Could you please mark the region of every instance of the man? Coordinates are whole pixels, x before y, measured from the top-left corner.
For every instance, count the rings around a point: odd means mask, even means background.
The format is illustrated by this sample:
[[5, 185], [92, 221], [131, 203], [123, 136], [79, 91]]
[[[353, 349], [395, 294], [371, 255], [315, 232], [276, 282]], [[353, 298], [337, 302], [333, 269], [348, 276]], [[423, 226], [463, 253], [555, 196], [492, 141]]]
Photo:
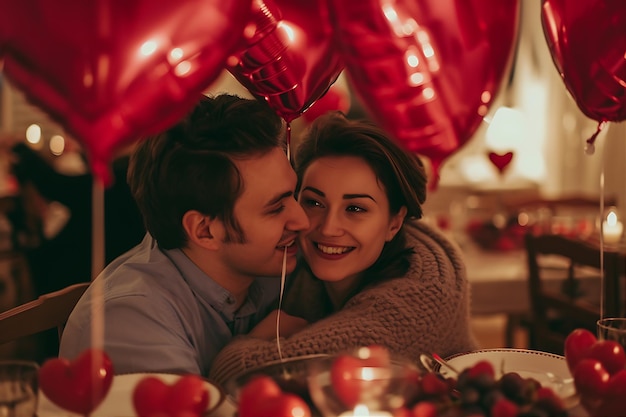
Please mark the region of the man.
[[[115, 260], [99, 276], [103, 295], [104, 317], [104, 348], [112, 360], [116, 373], [143, 372], [186, 372], [206, 375], [217, 352], [236, 335], [247, 333], [274, 307], [278, 295], [284, 254], [287, 274], [296, 266], [296, 232], [308, 227], [308, 219], [294, 197], [296, 178], [284, 150], [282, 120], [264, 103], [228, 95], [203, 97], [189, 116], [162, 134], [140, 142], [130, 159], [128, 181], [149, 233], [140, 244]], [[74, 358], [92, 344], [92, 285], [75, 308], [64, 331], [60, 348], [60, 357]]]

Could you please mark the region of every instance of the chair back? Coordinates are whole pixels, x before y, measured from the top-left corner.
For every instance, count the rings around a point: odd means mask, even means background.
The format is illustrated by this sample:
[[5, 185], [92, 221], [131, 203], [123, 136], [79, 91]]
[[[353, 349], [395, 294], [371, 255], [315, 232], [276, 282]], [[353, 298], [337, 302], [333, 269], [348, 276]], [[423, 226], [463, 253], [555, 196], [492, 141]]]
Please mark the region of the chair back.
[[[580, 282], [579, 267], [584, 267], [588, 277], [590, 272], [603, 284], [595, 300], [604, 300], [604, 315], [616, 315], [620, 307], [616, 304], [614, 290], [619, 294], [619, 282], [624, 272], [625, 256], [617, 251], [601, 251], [598, 245], [556, 234], [545, 234], [535, 235], [529, 232], [525, 237], [528, 267], [528, 284], [531, 310], [531, 317], [529, 325], [529, 348], [563, 354], [564, 342], [567, 335], [576, 327], [586, 328], [595, 333], [595, 324], [602, 314], [600, 302], [591, 302], [590, 298], [576, 292]], [[544, 276], [549, 272], [542, 262], [546, 254], [565, 262], [566, 274], [559, 288], [549, 287]], [[601, 270], [605, 276], [601, 281]]]
[[0, 344], [2, 344], [36, 334], [57, 327], [59, 339], [66, 322], [75, 305], [88, 287], [90, 282], [74, 284], [57, 291], [42, 295], [37, 299], [15, 307], [0, 313]]

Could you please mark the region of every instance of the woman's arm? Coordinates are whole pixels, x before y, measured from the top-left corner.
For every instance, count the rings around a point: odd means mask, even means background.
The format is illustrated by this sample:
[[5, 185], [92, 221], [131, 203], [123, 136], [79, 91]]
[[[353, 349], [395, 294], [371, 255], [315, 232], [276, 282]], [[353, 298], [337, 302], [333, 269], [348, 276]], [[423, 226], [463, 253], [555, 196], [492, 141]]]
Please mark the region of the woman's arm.
[[279, 316], [280, 329], [279, 333], [280, 337], [288, 337], [300, 330], [304, 329], [309, 323], [304, 319], [290, 315], [283, 311], [279, 314], [279, 310], [273, 310], [260, 322], [256, 326], [248, 335], [248, 336], [265, 340], [272, 340], [276, 339], [277, 320]]

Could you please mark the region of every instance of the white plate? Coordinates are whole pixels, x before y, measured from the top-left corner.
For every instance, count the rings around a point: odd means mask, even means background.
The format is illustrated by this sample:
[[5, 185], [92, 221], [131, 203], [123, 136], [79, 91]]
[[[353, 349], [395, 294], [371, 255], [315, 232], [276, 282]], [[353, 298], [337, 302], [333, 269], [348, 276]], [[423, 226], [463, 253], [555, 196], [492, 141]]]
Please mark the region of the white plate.
[[[540, 351], [519, 349], [503, 349], [491, 349], [479, 350], [452, 356], [446, 359], [449, 364], [459, 371], [472, 366], [479, 361], [486, 360], [492, 364], [496, 372], [496, 379], [506, 372], [516, 372], [522, 377], [535, 379], [545, 387], [550, 387], [559, 396], [568, 402], [567, 406], [573, 405], [569, 400], [575, 398], [576, 390], [564, 357], [557, 355]], [[457, 377], [452, 371], [443, 366], [435, 365], [435, 370], [446, 376]]]
[[[105, 399], [90, 415], [90, 417], [109, 417], [113, 416], [122, 417], [132, 417], [136, 415], [132, 401], [132, 394], [137, 383], [146, 376], [156, 376], [168, 384], [172, 384], [181, 376], [174, 374], [150, 373], [136, 373], [134, 374], [126, 374], [114, 376], [111, 388]], [[37, 417], [60, 417], [65, 416], [72, 417], [80, 415], [60, 408], [54, 404], [39, 389], [39, 400]], [[204, 381], [209, 393], [209, 404], [207, 408], [207, 413], [216, 409], [224, 401], [224, 395], [221, 389], [208, 381]]]

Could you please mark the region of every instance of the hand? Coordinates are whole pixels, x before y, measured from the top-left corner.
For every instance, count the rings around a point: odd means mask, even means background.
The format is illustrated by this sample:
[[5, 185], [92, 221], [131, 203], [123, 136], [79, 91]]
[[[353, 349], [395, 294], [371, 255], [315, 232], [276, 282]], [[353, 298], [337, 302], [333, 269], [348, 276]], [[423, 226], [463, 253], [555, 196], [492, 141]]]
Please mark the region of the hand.
[[[274, 310], [260, 322], [256, 326], [249, 334], [250, 336], [267, 340], [272, 340], [276, 338], [276, 322], [279, 310]], [[304, 328], [309, 324], [306, 320], [299, 317], [292, 316], [282, 311], [280, 313], [280, 329], [279, 333], [280, 337], [288, 337], [300, 330]]]

